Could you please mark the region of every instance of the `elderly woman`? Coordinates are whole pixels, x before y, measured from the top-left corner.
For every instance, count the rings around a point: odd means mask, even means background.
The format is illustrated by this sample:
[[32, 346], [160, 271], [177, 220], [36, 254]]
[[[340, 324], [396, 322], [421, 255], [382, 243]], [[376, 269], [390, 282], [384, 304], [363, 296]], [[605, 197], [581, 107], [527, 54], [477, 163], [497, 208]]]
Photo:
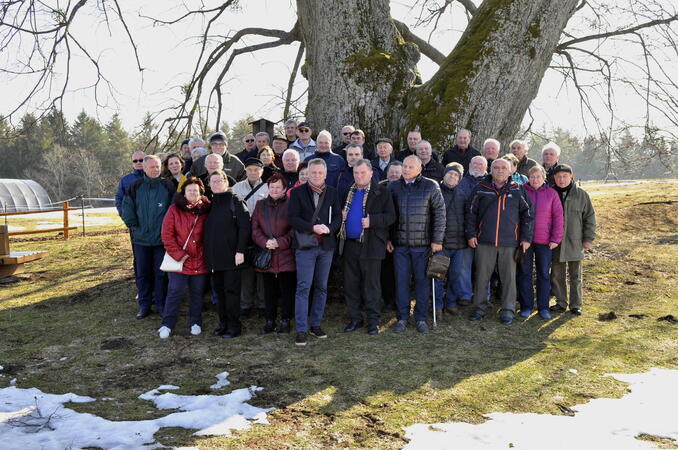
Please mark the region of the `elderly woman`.
[[209, 175], [209, 184], [213, 194], [211, 210], [205, 222], [203, 239], [207, 269], [211, 272], [213, 286], [217, 296], [218, 311], [220, 323], [214, 334], [225, 339], [230, 339], [241, 335], [240, 308], [241, 276], [240, 269], [244, 261], [244, 255], [247, 249], [250, 233], [249, 215], [243, 202], [229, 190], [229, 178], [223, 170], [216, 170]]
[[521, 308], [520, 317], [527, 318], [532, 313], [534, 302], [534, 291], [532, 283], [533, 262], [536, 266], [537, 309], [541, 318], [550, 320], [551, 316], [549, 309], [549, 298], [551, 289], [550, 274], [552, 255], [552, 251], [561, 242], [563, 235], [563, 209], [557, 192], [545, 182], [546, 174], [543, 166], [537, 165], [529, 169], [529, 182], [524, 187], [534, 207], [535, 213], [534, 235], [532, 244], [525, 253], [522, 263], [517, 266], [517, 283]]
[[511, 180], [521, 185], [522, 185], [528, 182], [528, 177], [519, 173], [518, 171], [519, 160], [515, 155], [511, 154], [507, 154], [503, 156], [502, 155], [502, 159], [508, 160], [511, 164]]
[[184, 174], [184, 161], [179, 154], [172, 153], [167, 156], [162, 165], [162, 176], [172, 182], [177, 192], [180, 191], [186, 180], [186, 176]]
[[190, 334], [199, 335], [202, 330], [202, 297], [205, 287], [207, 269], [204, 261], [203, 236], [204, 223], [211, 203], [204, 195], [204, 186], [199, 179], [192, 177], [186, 180], [174, 197], [174, 203], [169, 208], [164, 218], [162, 225], [161, 237], [167, 253], [175, 260], [183, 262], [182, 272], [168, 272], [169, 282], [161, 326], [159, 330], [159, 337], [163, 339], [167, 338], [176, 325], [180, 304], [187, 287], [189, 291], [189, 316]]
[[280, 170], [275, 164], [275, 154], [272, 148], [267, 145], [261, 148], [258, 152], [257, 158], [263, 163], [263, 174], [261, 178], [265, 184], [270, 177], [270, 176], [280, 171]]
[[256, 271], [263, 272], [266, 322], [262, 334], [272, 333], [276, 328], [277, 308], [279, 303], [281, 310], [281, 321], [277, 333], [290, 333], [290, 321], [294, 312], [294, 307], [296, 284], [296, 269], [294, 251], [291, 247], [293, 236], [293, 231], [288, 221], [288, 201], [286, 193], [287, 189], [286, 179], [280, 174], [273, 174], [267, 182], [268, 186], [268, 197], [257, 202], [252, 218], [252, 238], [257, 247], [271, 249], [271, 263], [269, 269]]

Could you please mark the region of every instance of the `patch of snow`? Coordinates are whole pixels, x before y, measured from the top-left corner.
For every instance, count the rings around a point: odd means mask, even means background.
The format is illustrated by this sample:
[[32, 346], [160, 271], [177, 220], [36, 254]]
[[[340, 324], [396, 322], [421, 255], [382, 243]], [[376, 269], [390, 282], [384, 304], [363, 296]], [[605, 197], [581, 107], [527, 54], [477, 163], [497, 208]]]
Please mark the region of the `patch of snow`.
[[16, 231], [22, 231], [26, 229], [26, 228], [22, 226], [8, 225], [8, 230], [9, 232]]
[[0, 370], [3, 370], [4, 368], [1, 364], [0, 366]]
[[532, 414], [493, 413], [486, 415], [487, 421], [477, 425], [459, 422], [430, 424], [417, 424], [406, 428], [405, 437], [411, 442], [405, 447], [411, 449], [426, 448], [467, 449], [508, 448], [541, 450], [545, 449], [604, 448], [619, 450], [656, 448], [651, 442], [635, 439], [640, 433], [678, 440], [678, 424], [676, 420], [676, 406], [678, 402], [678, 370], [660, 369], [655, 368], [644, 374], [612, 374], [606, 375], [630, 384], [630, 393], [619, 399], [594, 399], [585, 404], [574, 406], [575, 416], [560, 416], [544, 414]]
[[228, 372], [223, 372], [216, 375], [217, 381], [217, 383], [210, 386], [211, 389], [219, 389], [222, 387], [229, 385], [230, 383], [227, 379], [227, 378], [229, 374]]
[[568, 372], [569, 372], [576, 375], [577, 373], [578, 375], [578, 371], [575, 369], [569, 369]]
[[108, 449], [139, 448], [146, 445], [155, 444], [154, 435], [161, 427], [182, 427], [198, 430], [195, 435], [229, 435], [233, 429], [247, 429], [254, 423], [267, 424], [266, 413], [272, 409], [256, 408], [246, 403], [262, 388], [254, 387], [239, 389], [225, 395], [200, 395], [196, 396], [180, 395], [160, 391], [180, 389], [178, 386], [164, 385], [145, 393], [139, 397], [153, 402], [158, 409], [175, 409], [180, 410], [154, 420], [131, 421], [110, 421], [91, 414], [75, 412], [63, 405], [68, 402], [92, 402], [96, 399], [70, 393], [61, 395], [44, 393], [36, 388], [22, 389], [15, 387], [0, 389], [0, 433], [3, 443], [0, 447], [7, 449], [41, 448], [50, 449], [93, 447]]
[[60, 361], [64, 361], [68, 359], [68, 357], [62, 357], [58, 360]]
[[111, 401], [116, 400], [112, 397], [104, 397], [100, 399], [103, 401]]
[[17, 380], [18, 379], [14, 378], [10, 380], [10, 386], [16, 386]]

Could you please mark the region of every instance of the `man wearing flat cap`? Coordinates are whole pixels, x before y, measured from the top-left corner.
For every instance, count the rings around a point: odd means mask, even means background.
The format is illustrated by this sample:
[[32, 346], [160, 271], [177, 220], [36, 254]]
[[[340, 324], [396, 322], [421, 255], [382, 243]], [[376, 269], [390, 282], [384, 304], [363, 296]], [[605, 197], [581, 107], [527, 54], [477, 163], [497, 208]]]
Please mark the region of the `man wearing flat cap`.
[[[211, 135], [210, 140], [210, 149], [212, 153], [221, 156], [223, 160], [223, 171], [228, 175], [239, 181], [245, 179], [245, 171], [242, 162], [236, 157], [230, 154], [227, 150], [226, 137], [224, 133], [219, 131]], [[189, 173], [192, 176], [199, 177], [205, 174], [207, 171], [205, 167], [205, 161], [207, 154], [194, 162]]]
[[[580, 315], [582, 306], [582, 261], [584, 257], [584, 250], [592, 249], [592, 244], [595, 237], [596, 223], [595, 211], [588, 193], [576, 185], [573, 180], [573, 170], [568, 164], [560, 164], [553, 167], [554, 188], [559, 195], [563, 206], [564, 222], [563, 237], [561, 242], [552, 252], [551, 282], [552, 290], [558, 303], [549, 309], [553, 312], [563, 312], [569, 307], [571, 314]], [[567, 276], [569, 272], [569, 303]]]
[[386, 169], [390, 163], [396, 160], [393, 156], [393, 143], [391, 139], [384, 137], [382, 137], [376, 140], [376, 149], [377, 157], [371, 161], [372, 166], [378, 180], [380, 181], [387, 178]]

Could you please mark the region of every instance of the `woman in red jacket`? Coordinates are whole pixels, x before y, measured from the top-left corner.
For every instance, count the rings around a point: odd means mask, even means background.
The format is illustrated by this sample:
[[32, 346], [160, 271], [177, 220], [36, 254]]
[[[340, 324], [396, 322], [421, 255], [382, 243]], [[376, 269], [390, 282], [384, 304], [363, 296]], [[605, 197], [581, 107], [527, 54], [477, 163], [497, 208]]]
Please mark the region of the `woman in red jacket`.
[[532, 244], [525, 253], [522, 263], [517, 266], [517, 285], [521, 307], [520, 317], [526, 318], [531, 315], [534, 305], [534, 287], [532, 283], [532, 275], [533, 259], [536, 267], [537, 306], [540, 318], [548, 320], [552, 318], [548, 308], [551, 287], [550, 280], [550, 273], [552, 258], [552, 251], [561, 242], [563, 235], [563, 208], [557, 192], [545, 182], [546, 173], [543, 167], [537, 164], [529, 170], [529, 182], [523, 185], [533, 205], [535, 218], [534, 233]]
[[161, 236], [166, 251], [174, 260], [183, 261], [183, 271], [168, 273], [169, 283], [163, 316], [162, 325], [158, 331], [160, 338], [166, 339], [176, 325], [181, 299], [187, 286], [189, 290], [189, 319], [190, 331], [192, 335], [199, 335], [202, 330], [202, 299], [205, 287], [207, 269], [204, 260], [203, 233], [204, 223], [210, 208], [210, 202], [204, 195], [205, 190], [201, 180], [190, 176], [175, 195], [174, 204], [170, 206], [163, 220]]
[[296, 269], [294, 251], [291, 246], [293, 231], [288, 221], [288, 198], [286, 194], [287, 184], [285, 179], [281, 174], [275, 173], [267, 181], [269, 193], [268, 197], [257, 202], [251, 219], [252, 223], [252, 239], [258, 247], [271, 249], [271, 266], [263, 272], [264, 281], [265, 315], [266, 321], [263, 331], [264, 335], [273, 332], [276, 328], [277, 307], [279, 302], [281, 307], [281, 320], [278, 333], [290, 333], [290, 321], [294, 311], [294, 305], [296, 286]]

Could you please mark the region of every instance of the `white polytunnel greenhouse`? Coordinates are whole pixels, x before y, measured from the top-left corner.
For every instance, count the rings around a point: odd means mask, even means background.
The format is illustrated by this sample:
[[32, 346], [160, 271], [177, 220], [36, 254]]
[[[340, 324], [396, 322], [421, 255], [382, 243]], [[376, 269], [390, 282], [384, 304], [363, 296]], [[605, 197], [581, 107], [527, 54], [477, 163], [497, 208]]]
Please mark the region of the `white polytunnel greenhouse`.
[[0, 179], [0, 212], [17, 212], [31, 210], [43, 210], [53, 208], [49, 195], [40, 184], [32, 180], [10, 179]]

